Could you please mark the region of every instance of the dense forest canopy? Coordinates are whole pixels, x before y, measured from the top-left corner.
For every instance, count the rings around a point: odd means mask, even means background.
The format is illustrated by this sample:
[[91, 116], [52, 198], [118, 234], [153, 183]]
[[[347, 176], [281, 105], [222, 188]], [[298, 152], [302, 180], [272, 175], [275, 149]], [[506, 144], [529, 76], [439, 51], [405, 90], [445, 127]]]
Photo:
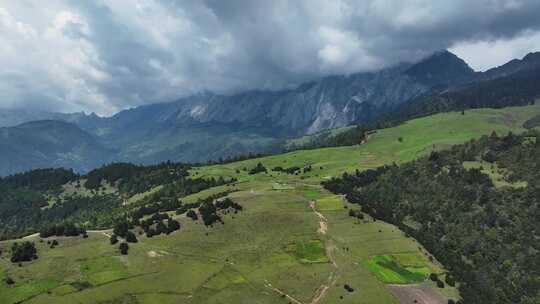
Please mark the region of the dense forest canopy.
[[540, 133], [532, 131], [520, 136], [510, 134], [500, 137], [494, 134], [453, 147], [450, 151], [433, 152], [428, 156], [401, 166], [395, 165], [352, 174], [344, 174], [342, 178], [334, 179], [324, 183], [325, 187], [334, 192], [345, 194], [348, 200], [361, 206], [361, 210], [374, 217], [394, 224], [418, 240], [443, 263], [460, 284], [459, 289], [466, 303], [528, 303], [537, 303], [540, 299], [540, 228], [538, 224], [540, 213]]

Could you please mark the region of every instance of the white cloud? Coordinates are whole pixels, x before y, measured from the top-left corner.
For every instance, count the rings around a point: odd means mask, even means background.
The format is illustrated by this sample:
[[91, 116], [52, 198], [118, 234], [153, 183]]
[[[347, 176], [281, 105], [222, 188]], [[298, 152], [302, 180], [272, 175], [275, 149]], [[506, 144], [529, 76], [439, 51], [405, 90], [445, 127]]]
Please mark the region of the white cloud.
[[540, 48], [538, 40], [540, 2], [533, 0], [481, 0], [477, 1], [381, 0], [301, 0], [297, 1], [231, 0], [178, 1], [160, 0], [48, 0], [46, 5], [37, 0], [14, 1], [0, 0], [0, 107], [30, 107], [61, 111], [83, 110], [109, 114], [124, 108], [150, 102], [167, 101], [202, 90], [210, 90], [226, 93], [255, 88], [282, 88], [327, 75], [375, 70], [402, 61], [414, 61], [434, 51], [450, 47], [479, 70]]
[[536, 31], [528, 31], [520, 35], [511, 39], [503, 39], [480, 41], [468, 41], [459, 43], [453, 46], [450, 50], [468, 62], [469, 62], [472, 68], [479, 71], [484, 71], [490, 68], [502, 65], [513, 59], [520, 58], [529, 52], [534, 51], [540, 51], [540, 32]]

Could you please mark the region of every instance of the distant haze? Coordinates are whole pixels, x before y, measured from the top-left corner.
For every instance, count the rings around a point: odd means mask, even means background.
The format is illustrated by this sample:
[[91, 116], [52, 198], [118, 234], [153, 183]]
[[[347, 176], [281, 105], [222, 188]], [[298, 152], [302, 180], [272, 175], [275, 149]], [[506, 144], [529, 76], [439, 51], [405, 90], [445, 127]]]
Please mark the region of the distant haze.
[[476, 70], [483, 70], [540, 49], [540, 0], [486, 0], [470, 1], [394, 0], [336, 1], [310, 0], [287, 1], [239, 0], [173, 1], [163, 0], [99, 0], [91, 1], [69, 0], [24, 0], [18, 1], [0, 0], [0, 108], [18, 108], [63, 112], [84, 111], [107, 115], [138, 105], [172, 100], [204, 90], [227, 94], [249, 89], [275, 89], [288, 87], [327, 75], [377, 70], [401, 62], [416, 61], [437, 50], [449, 49], [464, 59]]

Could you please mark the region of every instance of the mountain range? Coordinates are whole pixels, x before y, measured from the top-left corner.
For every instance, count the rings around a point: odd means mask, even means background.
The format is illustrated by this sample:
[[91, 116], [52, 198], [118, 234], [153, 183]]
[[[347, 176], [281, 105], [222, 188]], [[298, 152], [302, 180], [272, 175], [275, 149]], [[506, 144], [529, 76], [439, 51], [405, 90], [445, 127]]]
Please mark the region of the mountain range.
[[[168, 103], [150, 104], [122, 111], [111, 117], [102, 117], [92, 114], [77, 113], [69, 114], [23, 110], [0, 110], [0, 150], [4, 156], [0, 162], [0, 176], [40, 167], [67, 167], [83, 172], [112, 161], [125, 161], [147, 164], [166, 160], [199, 162], [241, 154], [280, 151], [286, 139], [353, 124], [368, 124], [389, 113], [409, 113], [420, 114], [429, 109], [442, 110], [454, 110], [467, 107], [486, 89], [497, 83], [498, 95], [484, 106], [503, 106], [523, 103], [540, 94], [540, 88], [534, 85], [540, 71], [540, 53], [532, 53], [485, 72], [476, 72], [464, 61], [448, 51], [440, 51], [414, 64], [405, 63], [375, 72], [331, 76], [303, 84], [295, 88], [276, 91], [255, 90], [232, 95], [224, 95], [204, 92]], [[531, 85], [524, 91], [528, 95], [514, 99], [510, 90], [504, 89], [516, 85], [512, 78]]]

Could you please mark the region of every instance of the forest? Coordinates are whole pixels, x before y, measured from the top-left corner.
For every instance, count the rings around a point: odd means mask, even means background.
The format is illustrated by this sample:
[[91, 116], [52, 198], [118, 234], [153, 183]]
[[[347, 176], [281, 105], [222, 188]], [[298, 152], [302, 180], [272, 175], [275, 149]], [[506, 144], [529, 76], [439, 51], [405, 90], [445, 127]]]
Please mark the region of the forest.
[[460, 293], [466, 303], [514, 303], [531, 304], [540, 301], [540, 228], [537, 223], [540, 213], [540, 133], [530, 131], [523, 135], [510, 134], [503, 136], [492, 134], [445, 151], [433, 151], [430, 155], [409, 163], [349, 174], [323, 183], [326, 188], [336, 193], [345, 194], [349, 202], [361, 205], [361, 210], [374, 218], [395, 224], [407, 234], [417, 239], [444, 265], [459, 284]]
[[[39, 169], [6, 177], [0, 180], [0, 240], [14, 238], [38, 232], [44, 237], [65, 235], [70, 236], [85, 234], [85, 229], [107, 229], [126, 219], [126, 212], [132, 214], [134, 222], [146, 215], [159, 214], [159, 212], [172, 211], [182, 208], [182, 203], [179, 198], [213, 187], [235, 182], [235, 179], [211, 178], [188, 178], [188, 170], [192, 166], [181, 163], [166, 162], [156, 165], [142, 166], [125, 163], [113, 163], [94, 170], [85, 175], [75, 174], [72, 170], [58, 169]], [[122, 205], [127, 196], [143, 192], [162, 184], [162, 188], [126, 210]], [[61, 195], [67, 183], [73, 183], [75, 188], [91, 192], [84, 195], [77, 194]], [[110, 193], [102, 192], [106, 184], [117, 191]], [[176, 228], [173, 222], [171, 227]]]

